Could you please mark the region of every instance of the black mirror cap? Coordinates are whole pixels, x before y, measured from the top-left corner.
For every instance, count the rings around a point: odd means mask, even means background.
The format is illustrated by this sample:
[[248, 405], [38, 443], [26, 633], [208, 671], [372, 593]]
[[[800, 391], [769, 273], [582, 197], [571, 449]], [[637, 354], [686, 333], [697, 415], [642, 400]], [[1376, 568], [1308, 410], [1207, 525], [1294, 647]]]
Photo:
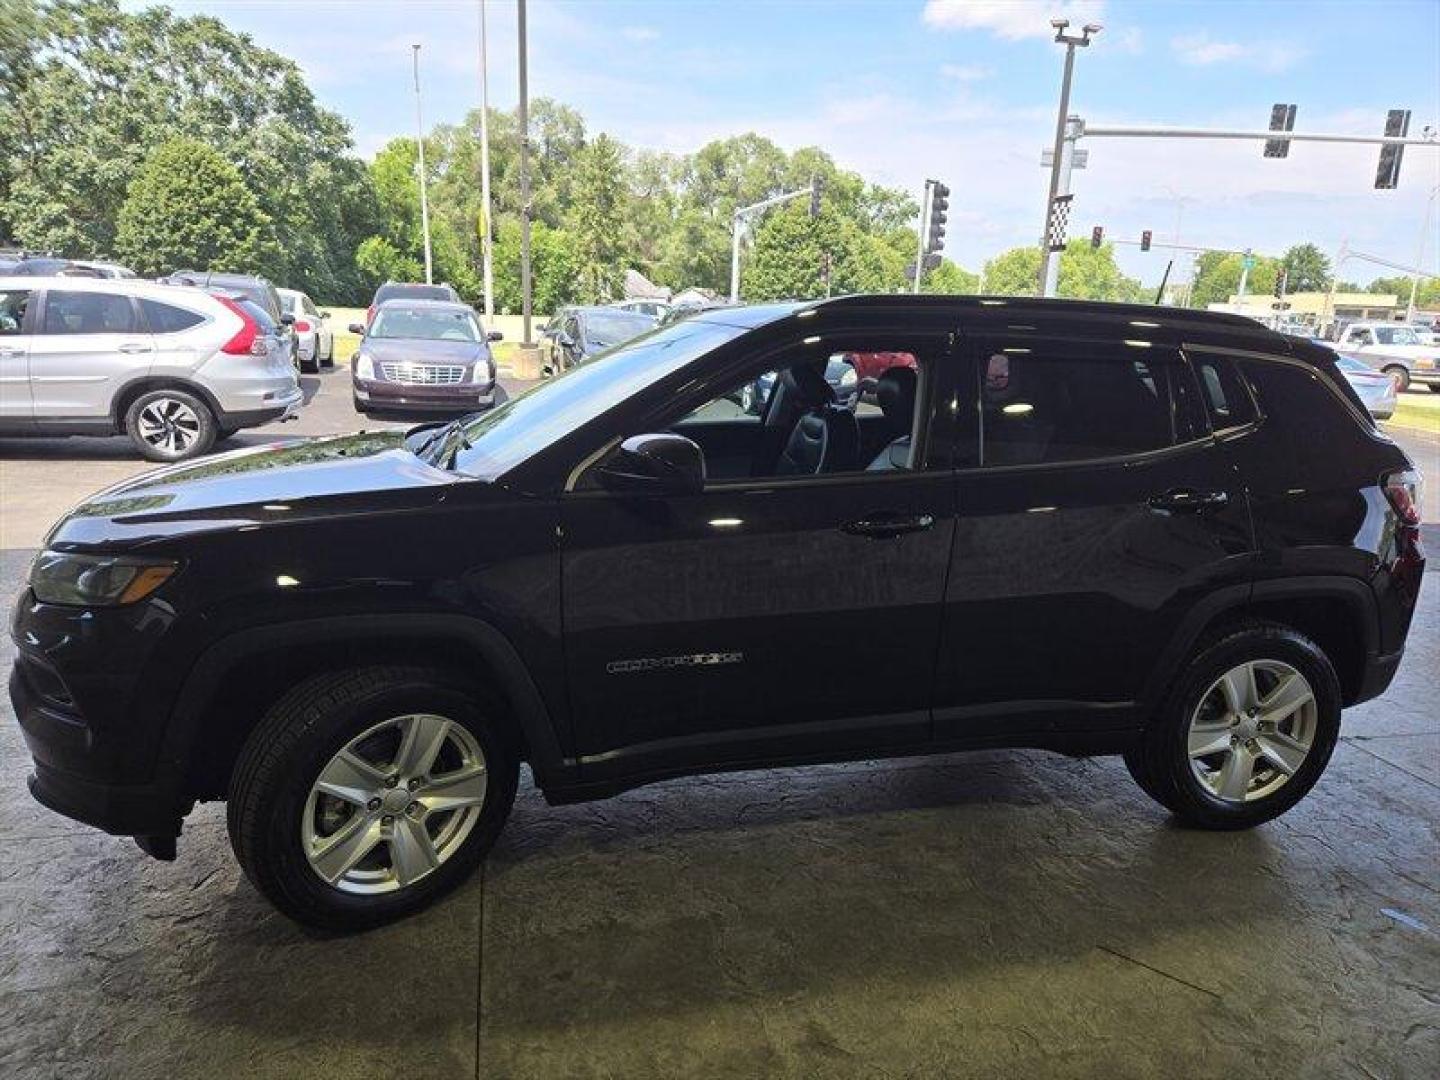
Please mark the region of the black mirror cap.
[[364, 336], [366, 331], [364, 325], [359, 323], [351, 323], [348, 327], [348, 331], [353, 334]]
[[504, 340], [503, 332], [492, 330], [487, 333], [486, 338], [487, 342], [498, 342]]
[[296, 320], [294, 315], [289, 313], [282, 313], [280, 317], [280, 322], [283, 324], [288, 326], [293, 324]]
[[703, 452], [695, 442], [685, 437], [671, 433], [654, 433], [632, 436], [625, 439], [618, 449], [598, 471], [598, 479], [602, 487], [615, 492], [665, 494], [697, 494], [704, 489], [706, 474]]

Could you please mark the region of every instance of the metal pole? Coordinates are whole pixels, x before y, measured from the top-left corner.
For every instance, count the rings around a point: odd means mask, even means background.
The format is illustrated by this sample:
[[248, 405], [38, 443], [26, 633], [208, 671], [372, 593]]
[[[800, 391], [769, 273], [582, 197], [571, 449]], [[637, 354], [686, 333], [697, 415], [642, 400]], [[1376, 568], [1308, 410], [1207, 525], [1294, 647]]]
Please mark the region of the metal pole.
[[1413, 275], [1406, 317], [1407, 322], [1414, 322], [1417, 293], [1432, 216], [1437, 197], [1440, 193], [1440, 184], [1431, 190], [1428, 200], [1420, 237], [1415, 264], [1416, 271]]
[[[1059, 183], [1056, 194], [1062, 196], [1070, 193], [1076, 135], [1080, 129], [1080, 118], [1070, 117], [1067, 125], [1060, 156]], [[1057, 295], [1061, 253], [1056, 252], [1045, 264], [1042, 282], [1042, 295], [1049, 298]]]
[[1041, 236], [1041, 252], [1040, 283], [1042, 296], [1054, 296], [1051, 271], [1052, 255], [1049, 240], [1050, 224], [1056, 197], [1059, 191], [1063, 150], [1069, 114], [1069, 103], [1076, 45], [1075, 41], [1067, 41], [1060, 98], [1055, 130], [1049, 187]]
[[1253, 253], [1251, 249], [1247, 248], [1243, 253], [1242, 262], [1242, 271], [1237, 290], [1237, 299], [1243, 306], [1243, 302], [1246, 292], [1251, 259], [1253, 259]]
[[1330, 325], [1334, 320], [1334, 300], [1341, 267], [1348, 256], [1348, 237], [1341, 242], [1332, 266], [1332, 273], [1323, 308], [1320, 329], [1322, 333], [1326, 333]]
[[521, 216], [521, 275], [523, 327], [522, 344], [527, 348], [531, 346], [532, 304], [530, 202], [528, 106], [527, 42], [526, 21], [526, 0], [518, 0], [519, 137], [519, 157]]
[[491, 217], [491, 194], [488, 125], [488, 60], [486, 14], [486, 0], [479, 0], [480, 28], [480, 64], [482, 103], [480, 129], [481, 153], [482, 223], [482, 273], [485, 314], [488, 325], [494, 316], [493, 278], [493, 229]]
[[925, 183], [925, 190], [923, 195], [920, 221], [918, 231], [918, 245], [913, 288], [913, 294], [920, 294], [927, 234], [928, 230], [933, 187], [933, 181], [927, 179]]
[[1440, 147], [1440, 142], [1433, 138], [1396, 136], [1366, 136], [1330, 133], [1283, 132], [1237, 129], [1210, 129], [1155, 126], [1119, 126], [1086, 124], [1083, 133], [1084, 137], [1220, 139], [1270, 141], [1281, 135], [1288, 142], [1306, 141], [1330, 143]]
[[418, 159], [424, 251], [425, 279], [427, 284], [433, 283], [432, 258], [428, 206], [428, 185], [424, 153], [424, 136], [418, 63], [421, 45], [417, 43], [412, 45], [413, 70], [416, 108]]
[[736, 305], [739, 301], [740, 265], [741, 242], [743, 226], [743, 218], [738, 210], [732, 217], [732, 252], [730, 286], [730, 302]]

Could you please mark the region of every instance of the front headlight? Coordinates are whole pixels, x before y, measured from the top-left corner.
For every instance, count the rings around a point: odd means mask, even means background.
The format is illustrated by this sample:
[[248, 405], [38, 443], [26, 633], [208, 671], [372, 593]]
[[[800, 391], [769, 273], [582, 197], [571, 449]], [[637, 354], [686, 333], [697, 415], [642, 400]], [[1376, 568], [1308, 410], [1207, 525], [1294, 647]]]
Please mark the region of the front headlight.
[[357, 359], [355, 378], [366, 380], [375, 380], [375, 375], [373, 361], [368, 355], [362, 354]]
[[45, 603], [81, 606], [115, 606], [133, 603], [150, 595], [175, 573], [179, 566], [175, 561], [137, 557], [84, 555], [46, 550], [37, 555], [31, 567], [30, 586], [37, 599]]

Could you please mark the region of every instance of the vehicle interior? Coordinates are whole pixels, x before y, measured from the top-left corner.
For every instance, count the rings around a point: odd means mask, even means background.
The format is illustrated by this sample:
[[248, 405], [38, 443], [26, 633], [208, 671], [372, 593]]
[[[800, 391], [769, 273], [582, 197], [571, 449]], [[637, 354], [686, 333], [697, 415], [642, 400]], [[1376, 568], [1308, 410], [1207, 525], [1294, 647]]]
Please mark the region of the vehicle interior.
[[705, 454], [707, 478], [716, 481], [906, 470], [916, 467], [924, 368], [912, 353], [897, 353], [898, 361], [877, 377], [859, 380], [847, 354], [836, 353], [827, 359], [804, 359], [746, 379], [726, 393], [678, 420], [671, 430], [695, 441]]

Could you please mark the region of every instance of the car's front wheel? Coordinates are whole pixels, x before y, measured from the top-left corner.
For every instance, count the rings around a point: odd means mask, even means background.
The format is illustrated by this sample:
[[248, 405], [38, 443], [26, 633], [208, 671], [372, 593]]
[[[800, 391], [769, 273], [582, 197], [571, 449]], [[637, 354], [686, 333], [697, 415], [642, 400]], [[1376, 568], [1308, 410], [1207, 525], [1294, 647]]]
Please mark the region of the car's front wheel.
[[132, 442], [146, 459], [158, 462], [176, 462], [205, 453], [213, 446], [217, 435], [217, 421], [207, 405], [194, 394], [179, 389], [161, 389], [142, 394], [129, 405], [124, 415], [124, 429]]
[[306, 681], [284, 696], [249, 737], [234, 771], [227, 811], [230, 840], [245, 874], [279, 910], [301, 923], [333, 931], [363, 930], [416, 912], [465, 880], [497, 838], [514, 800], [519, 759], [507, 735], [500, 703], [444, 670], [375, 667], [324, 674]]
[[1126, 765], [1144, 790], [1186, 823], [1209, 829], [1239, 829], [1253, 827], [1286, 812], [1310, 790], [1325, 769], [1338, 737], [1341, 706], [1339, 682], [1328, 657], [1312, 640], [1292, 629], [1274, 624], [1255, 624], [1238, 629], [1203, 648], [1182, 674], [1160, 714], [1146, 729], [1142, 742], [1125, 755]]

